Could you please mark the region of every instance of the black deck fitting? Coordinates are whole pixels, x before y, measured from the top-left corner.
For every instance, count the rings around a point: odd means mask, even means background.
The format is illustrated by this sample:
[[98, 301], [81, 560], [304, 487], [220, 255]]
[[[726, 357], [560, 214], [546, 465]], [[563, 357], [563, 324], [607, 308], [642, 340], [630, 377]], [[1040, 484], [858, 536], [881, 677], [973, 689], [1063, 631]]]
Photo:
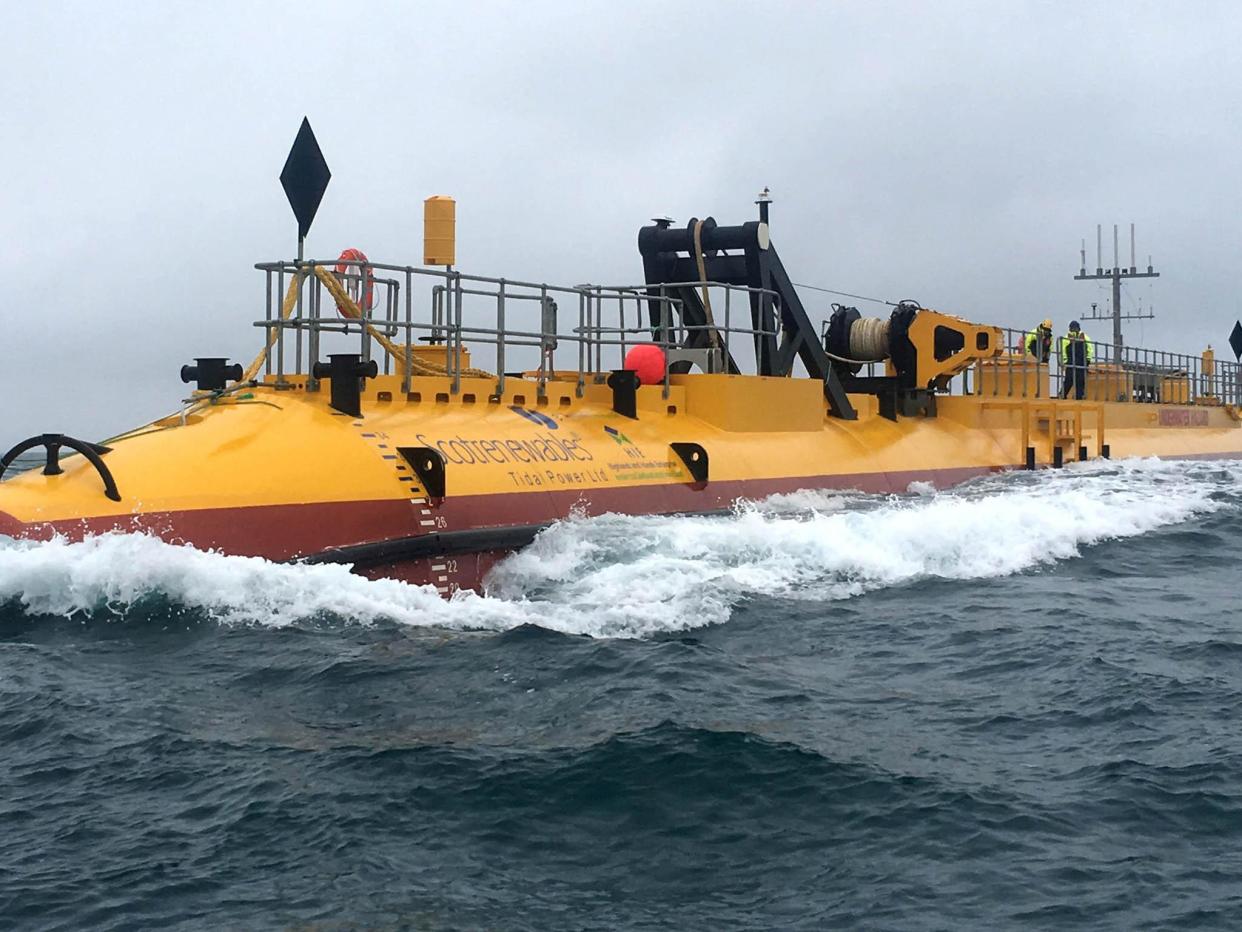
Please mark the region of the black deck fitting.
[[674, 442], [669, 445], [673, 451], [685, 465], [694, 480], [690, 485], [697, 491], [706, 487], [709, 476], [709, 458], [707, 452], [700, 444], [689, 442]]
[[374, 359], [363, 363], [359, 354], [330, 354], [328, 363], [316, 362], [312, 368], [312, 376], [316, 379], [329, 379], [331, 387], [331, 395], [330, 404], [332, 408], [344, 414], [354, 417], [361, 417], [360, 398], [363, 380], [376, 377], [378, 373], [378, 367]]
[[195, 358], [196, 365], [183, 365], [180, 372], [181, 380], [185, 383], [197, 382], [196, 389], [202, 391], [220, 391], [224, 389], [228, 380], [239, 381], [244, 372], [240, 364], [227, 365], [227, 358], [219, 357]]
[[414, 471], [432, 504], [439, 504], [446, 495], [446, 470], [444, 457], [433, 447], [398, 447], [397, 451]]
[[0, 479], [16, 457], [29, 450], [41, 446], [46, 449], [46, 459], [43, 474], [47, 476], [61, 475], [63, 471], [59, 464], [60, 448], [66, 447], [83, 455], [92, 465], [100, 475], [104, 484], [106, 497], [119, 502], [121, 498], [112, 474], [101, 458], [105, 454], [111, 452], [111, 448], [98, 444], [78, 440], [62, 434], [43, 434], [28, 439], [16, 445], [0, 458]]
[[636, 392], [641, 383], [636, 373], [631, 370], [620, 369], [613, 370], [607, 379], [607, 384], [613, 391], [613, 410], [617, 413], [628, 418], [637, 419], [636, 402]]

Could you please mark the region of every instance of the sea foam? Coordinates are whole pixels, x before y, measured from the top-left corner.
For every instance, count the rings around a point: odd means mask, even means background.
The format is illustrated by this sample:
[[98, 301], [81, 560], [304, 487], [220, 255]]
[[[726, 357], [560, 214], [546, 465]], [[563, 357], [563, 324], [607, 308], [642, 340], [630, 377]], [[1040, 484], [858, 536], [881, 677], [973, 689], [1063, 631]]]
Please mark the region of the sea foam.
[[388, 580], [370, 581], [334, 565], [287, 565], [169, 545], [144, 535], [107, 534], [76, 543], [0, 541], [0, 603], [18, 603], [28, 614], [70, 616], [106, 611], [122, 615], [142, 598], [161, 596], [222, 623], [279, 626], [322, 617], [362, 623], [385, 619], [409, 625], [504, 631], [527, 623], [566, 633], [610, 637], [640, 637], [726, 622], [739, 601], [756, 595], [801, 599], [844, 599], [929, 578], [965, 580], [1009, 575], [1076, 557], [1084, 548], [1111, 539], [1132, 537], [1235, 505], [1242, 478], [1242, 464], [1173, 463], [1140, 460], [1085, 465], [1054, 472], [1002, 474], [939, 493], [921, 487], [902, 497], [806, 491], [738, 505], [731, 517], [573, 517], [548, 528], [531, 546], [499, 563], [488, 580], [487, 596], [462, 591], [447, 601], [430, 589]]

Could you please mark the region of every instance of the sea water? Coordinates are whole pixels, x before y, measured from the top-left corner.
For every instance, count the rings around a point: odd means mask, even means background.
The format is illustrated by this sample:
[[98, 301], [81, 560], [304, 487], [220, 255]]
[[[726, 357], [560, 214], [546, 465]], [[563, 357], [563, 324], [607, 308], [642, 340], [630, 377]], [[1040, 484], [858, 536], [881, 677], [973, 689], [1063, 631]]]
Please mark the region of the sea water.
[[1242, 926], [1242, 622], [1238, 615], [1242, 464], [1135, 460], [989, 477], [946, 492], [919, 485], [899, 496], [804, 492], [739, 504], [728, 518], [573, 517], [494, 570], [486, 594], [460, 593], [447, 602], [428, 589], [353, 576], [343, 566], [292, 566], [198, 551], [131, 534], [38, 543], [0, 541], [0, 928], [627, 929], [1236, 928]]

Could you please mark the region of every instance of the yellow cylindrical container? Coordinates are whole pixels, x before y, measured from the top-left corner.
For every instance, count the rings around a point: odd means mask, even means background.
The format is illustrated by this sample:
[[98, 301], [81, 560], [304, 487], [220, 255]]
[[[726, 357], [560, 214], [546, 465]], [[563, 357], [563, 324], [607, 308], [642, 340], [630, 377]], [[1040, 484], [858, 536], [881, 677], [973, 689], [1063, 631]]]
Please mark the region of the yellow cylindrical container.
[[1220, 404], [1217, 395], [1217, 383], [1214, 368], [1214, 351], [1210, 343], [1202, 354], [1201, 383], [1199, 387], [1197, 402], [1205, 404]]
[[994, 397], [1045, 398], [1049, 397], [1049, 368], [1047, 364], [1039, 365], [1034, 357], [1018, 353], [981, 360], [977, 366], [977, 394]]
[[424, 203], [424, 265], [445, 265], [455, 265], [455, 200], [448, 196], [433, 196], [426, 199]]
[[1105, 363], [1093, 364], [1087, 369], [1085, 397], [1092, 401], [1127, 402], [1132, 400], [1135, 386], [1133, 374], [1120, 365]]
[[1190, 392], [1189, 377], [1183, 373], [1161, 377], [1161, 384], [1160, 400], [1165, 403], [1173, 403], [1184, 404], [1190, 401]]

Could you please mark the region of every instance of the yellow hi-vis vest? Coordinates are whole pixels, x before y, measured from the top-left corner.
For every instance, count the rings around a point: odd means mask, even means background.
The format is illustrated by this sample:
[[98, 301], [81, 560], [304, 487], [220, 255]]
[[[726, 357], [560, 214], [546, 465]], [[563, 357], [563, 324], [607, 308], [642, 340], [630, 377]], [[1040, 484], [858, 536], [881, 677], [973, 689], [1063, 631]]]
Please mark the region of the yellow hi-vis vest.
[[1075, 340], [1081, 340], [1085, 345], [1085, 358], [1087, 363], [1093, 362], [1094, 356], [1093, 345], [1085, 331], [1079, 331], [1076, 338], [1072, 332], [1067, 332], [1066, 336], [1062, 339], [1062, 362], [1068, 364], [1070, 360], [1070, 351]]

